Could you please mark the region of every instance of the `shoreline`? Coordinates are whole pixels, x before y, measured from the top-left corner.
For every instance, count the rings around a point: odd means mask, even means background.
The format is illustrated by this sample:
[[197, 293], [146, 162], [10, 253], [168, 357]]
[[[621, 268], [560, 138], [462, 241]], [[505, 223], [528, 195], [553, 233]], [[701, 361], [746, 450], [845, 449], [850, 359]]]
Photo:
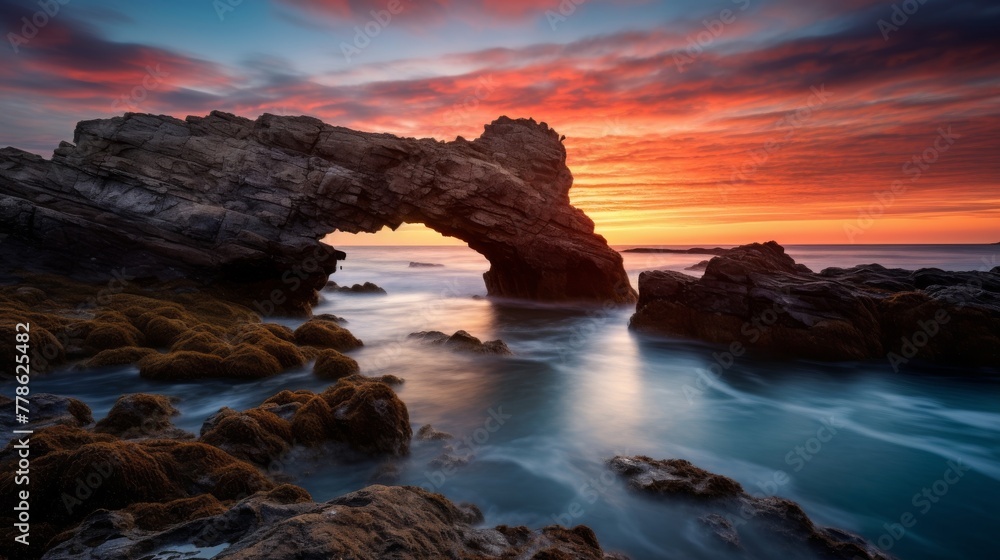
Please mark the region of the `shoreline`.
[[[51, 403], [46, 416], [35, 419], [49, 426], [36, 427], [30, 443], [34, 467], [33, 476], [55, 485], [48, 491], [74, 496], [72, 477], [61, 480], [60, 462], [94, 461], [91, 450], [115, 448], [124, 463], [101, 451], [101, 463], [90, 466], [104, 482], [92, 489], [94, 495], [108, 496], [102, 500], [74, 498], [73, 516], [68, 518], [46, 509], [45, 491], [33, 498], [33, 527], [32, 551], [40, 551], [38, 542], [53, 538], [50, 558], [70, 557], [66, 551], [88, 549], [95, 538], [96, 525], [114, 517], [117, 523], [144, 529], [114, 546], [115, 555], [134, 547], [145, 550], [160, 538], [148, 531], [176, 532], [179, 527], [202, 527], [245, 507], [287, 507], [290, 520], [306, 514], [307, 509], [354, 502], [350, 495], [330, 500], [327, 505], [316, 504], [303, 489], [270, 478], [268, 471], [290, 451], [321, 438], [339, 438], [340, 429], [310, 412], [329, 398], [331, 407], [357, 399], [359, 427], [351, 431], [371, 432], [370, 424], [385, 413], [370, 414], [372, 403], [388, 398], [399, 403], [394, 428], [376, 428], [380, 440], [360, 439], [348, 445], [365, 453], [404, 455], [413, 435], [403, 402], [398, 400], [385, 380], [360, 377], [353, 368], [336, 378], [324, 394], [282, 391], [256, 409], [226, 412], [226, 408], [205, 420], [200, 437], [174, 428], [171, 418], [177, 414], [169, 399], [153, 394], [124, 394], [104, 419], [94, 419], [85, 403], [55, 396], [32, 395]], [[315, 344], [338, 347], [347, 352], [361, 341], [351, 342], [350, 332], [330, 321], [311, 319], [302, 324], [323, 327], [311, 333], [269, 326], [258, 315], [216, 297], [190, 291], [174, 285], [154, 298], [155, 289], [130, 287], [102, 297], [100, 303], [82, 313], [76, 302], [87, 299], [97, 286], [36, 278], [35, 284], [48, 288], [24, 291], [22, 287], [0, 286], [0, 294], [9, 299], [30, 298], [41, 312], [28, 312], [45, 344], [61, 346], [60, 360], [52, 360], [51, 367], [77, 367], [81, 364], [136, 362], [150, 379], [179, 375], [189, 379], [193, 369], [206, 368], [199, 375], [226, 375], [225, 360], [209, 359], [213, 333], [254, 333], [256, 344], [296, 364], [295, 346], [310, 361], [322, 353], [305, 350]], [[182, 456], [208, 453], [227, 472], [236, 469], [252, 495], [240, 501], [235, 494], [218, 486], [180, 495], [174, 490], [134, 486], [118, 477], [154, 448], [165, 450], [160, 463], [141, 467], [151, 469], [141, 480], [146, 480]], [[455, 529], [475, 540], [502, 535], [511, 551], [541, 546], [576, 557], [625, 558], [602, 550], [590, 528], [478, 528], [483, 517], [474, 510], [467, 514], [456, 514]], [[409, 523], [421, 531], [432, 521], [422, 512], [427, 500], [450, 504], [444, 496], [419, 493], [406, 487], [367, 486], [356, 491], [378, 500], [405, 501], [413, 507]], [[236, 538], [247, 551], [263, 547], [286, 549], [291, 558], [302, 542], [272, 541], [266, 536], [273, 527], [263, 526], [229, 538]], [[229, 318], [200, 324], [197, 314], [183, 317], [176, 301], [186, 301], [180, 308], [226, 310]], [[366, 546], [375, 547], [381, 531], [395, 531], [390, 524], [382, 529], [354, 531]], [[154, 353], [132, 351], [136, 334], [124, 324], [130, 323]], [[8, 467], [18, 448], [13, 440], [0, 456], [0, 461]], [[209, 477], [230, 476], [196, 462], [189, 466]], [[187, 329], [162, 330], [161, 322], [194, 321]], [[417, 437], [439, 438], [434, 430], [427, 425]], [[96, 558], [112, 554], [98, 545], [89, 552]], [[70, 454], [55, 464], [45, 458], [51, 453]], [[711, 533], [724, 540], [733, 538], [729, 528]], [[129, 502], [106, 502], [111, 495], [130, 496]], [[63, 337], [58, 327], [69, 327], [78, 337]], [[283, 433], [293, 433], [283, 445], [274, 435]], [[451, 548], [461, 544], [444, 539], [437, 545]], [[182, 362], [157, 363], [175, 354]], [[873, 547], [864, 558], [881, 558]], [[115, 347], [99, 349], [98, 340]], [[384, 435], [394, 430], [399, 434], [387, 440]], [[12, 481], [0, 477], [0, 485], [7, 486]], [[141, 303], [139, 309], [129, 309], [129, 304]], [[100, 513], [97, 508], [111, 509], [113, 513]], [[175, 512], [165, 517], [163, 507]], [[160, 309], [151, 317], [148, 308]], [[96, 326], [79, 324], [97, 320]], [[7, 528], [3, 538], [13, 537]], [[357, 453], [346, 449], [334, 453]], [[860, 550], [852, 544], [852, 555]], [[229, 344], [242, 344], [233, 338]], [[64, 347], [59, 340], [70, 340]], [[281, 375], [268, 369], [269, 375]]]

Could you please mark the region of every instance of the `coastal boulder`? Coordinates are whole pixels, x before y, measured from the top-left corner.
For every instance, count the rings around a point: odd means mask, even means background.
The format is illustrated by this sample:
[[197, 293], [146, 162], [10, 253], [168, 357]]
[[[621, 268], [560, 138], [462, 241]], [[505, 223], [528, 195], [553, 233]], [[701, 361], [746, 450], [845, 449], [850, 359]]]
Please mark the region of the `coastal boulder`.
[[91, 409], [84, 403], [77, 399], [46, 393], [35, 393], [30, 396], [29, 423], [17, 423], [17, 402], [13, 399], [0, 395], [0, 444], [5, 444], [13, 437], [12, 430], [39, 430], [46, 427], [60, 425], [79, 427], [88, 425], [94, 421]]
[[388, 385], [379, 381], [353, 375], [341, 379], [321, 393], [302, 390], [281, 392], [264, 401], [260, 406], [240, 412], [225, 408], [207, 420], [202, 428], [200, 441], [216, 446], [238, 457], [264, 466], [296, 445], [313, 447], [329, 443], [342, 443], [354, 452], [366, 455], [404, 455], [408, 453], [412, 431], [406, 406]]
[[335, 322], [321, 319], [311, 319], [303, 324], [294, 331], [295, 342], [301, 346], [311, 346], [319, 348], [327, 348], [343, 352], [363, 346], [362, 342], [349, 331]]
[[888, 269], [874, 263], [845, 269], [829, 268], [817, 273], [796, 262], [774, 241], [737, 247], [711, 259], [701, 279], [671, 271], [649, 271], [639, 274], [639, 301], [629, 328], [646, 333], [704, 340], [730, 347], [738, 343], [745, 352], [809, 359], [838, 360], [886, 359], [896, 371], [916, 361], [975, 366], [1000, 366], [1000, 274], [991, 271], [949, 272], [936, 269], [905, 270]]
[[181, 439], [190, 439], [192, 435], [175, 427], [172, 422], [172, 417], [179, 415], [179, 411], [174, 407], [171, 399], [161, 395], [140, 393], [136, 394], [127, 394], [119, 397], [106, 417], [94, 426], [94, 432], [111, 434], [124, 439], [164, 438]]
[[616, 456], [607, 463], [613, 472], [625, 479], [630, 488], [654, 498], [695, 508], [702, 525], [726, 546], [741, 548], [750, 558], [790, 557], [815, 557], [846, 560], [889, 560], [893, 558], [859, 536], [842, 530], [816, 526], [796, 503], [780, 497], [749, 494], [734, 480], [699, 468], [684, 460], [675, 459], [657, 460], [644, 456]]
[[313, 367], [313, 374], [320, 378], [334, 380], [356, 374], [360, 373], [360, 368], [357, 362], [353, 359], [335, 350], [327, 349], [320, 352]]
[[454, 350], [481, 354], [504, 355], [512, 355], [513, 353], [501, 339], [483, 342], [462, 329], [449, 336], [441, 331], [423, 331], [409, 334], [408, 338], [421, 341], [435, 345], [441, 345]]

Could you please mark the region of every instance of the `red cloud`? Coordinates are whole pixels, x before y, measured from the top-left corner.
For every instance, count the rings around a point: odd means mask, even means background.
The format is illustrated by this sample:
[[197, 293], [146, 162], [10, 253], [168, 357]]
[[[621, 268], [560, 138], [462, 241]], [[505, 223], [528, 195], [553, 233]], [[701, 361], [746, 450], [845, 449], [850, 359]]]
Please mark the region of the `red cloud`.
[[[288, 78], [246, 87], [238, 69], [228, 69], [158, 48], [110, 43], [72, 29], [57, 29], [0, 72], [4, 97], [32, 99], [33, 105], [65, 120], [65, 137], [45, 137], [47, 150], [68, 135], [75, 120], [109, 115], [112, 101], [141, 83], [150, 65], [159, 64], [172, 75], [137, 110], [183, 115], [221, 109], [252, 117], [264, 112], [313, 115], [333, 124], [411, 136], [476, 137], [484, 124], [502, 114], [544, 120], [566, 136], [569, 163], [576, 177], [573, 199], [607, 227], [649, 227], [659, 221], [698, 224], [750, 223], [777, 220], [850, 220], [902, 174], [902, 165], [933, 141], [938, 127], [951, 124], [963, 139], [886, 210], [887, 217], [937, 216], [996, 217], [1000, 117], [994, 93], [1000, 69], [991, 37], [944, 28], [899, 36], [886, 43], [872, 26], [866, 30], [741, 49], [706, 49], [679, 73], [674, 57], [685, 45], [684, 32], [623, 33], [562, 45], [554, 44], [453, 54], [434, 61], [399, 61], [395, 64], [430, 68], [451, 63], [471, 70], [459, 75], [435, 75], [418, 79], [388, 79], [375, 67], [350, 70], [374, 73], [371, 79], [338, 81], [338, 75]], [[36, 122], [13, 116], [1, 142], [22, 145], [25, 134], [34, 134]], [[831, 96], [789, 127], [788, 116], [809, 103], [813, 88], [823, 86]], [[524, 2], [489, 8], [519, 13], [537, 4]], [[372, 4], [323, 2], [332, 9], [356, 10]], [[752, 33], [753, 29], [734, 27], [728, 39], [736, 41]], [[824, 240], [842, 240], [838, 229]]]

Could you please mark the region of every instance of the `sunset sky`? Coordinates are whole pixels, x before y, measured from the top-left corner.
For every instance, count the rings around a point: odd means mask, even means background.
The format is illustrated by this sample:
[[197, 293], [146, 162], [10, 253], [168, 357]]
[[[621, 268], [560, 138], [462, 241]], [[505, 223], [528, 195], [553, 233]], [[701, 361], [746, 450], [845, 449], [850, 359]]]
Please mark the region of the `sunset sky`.
[[[528, 0], [206, 0], [175, 2], [50, 0], [60, 11], [42, 18], [38, 1], [0, 0], [0, 27], [5, 35], [0, 73], [0, 146], [13, 145], [48, 157], [61, 140], [70, 140], [77, 120], [108, 117], [130, 111], [199, 116], [216, 109], [254, 118], [262, 113], [314, 116], [332, 124], [415, 137], [474, 138], [497, 116], [534, 117], [563, 133], [575, 184], [570, 194], [612, 244], [727, 244], [774, 239], [782, 243], [943, 243], [1000, 242], [1000, 5], [994, 0], [910, 0], [903, 2], [860, 0], [678, 0], [674, 1]], [[429, 243], [443, 239], [419, 226], [405, 226], [391, 235], [333, 236], [337, 243]]]

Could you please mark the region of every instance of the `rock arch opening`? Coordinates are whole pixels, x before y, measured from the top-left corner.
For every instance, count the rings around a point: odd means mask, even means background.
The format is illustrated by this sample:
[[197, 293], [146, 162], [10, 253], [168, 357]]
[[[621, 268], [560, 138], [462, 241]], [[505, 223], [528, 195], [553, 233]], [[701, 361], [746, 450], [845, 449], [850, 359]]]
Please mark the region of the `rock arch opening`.
[[[251, 277], [266, 287], [268, 280], [280, 290], [286, 277], [328, 246], [320, 240], [332, 232], [374, 232], [408, 223], [422, 224], [446, 236], [461, 240], [491, 263], [483, 278], [491, 295], [554, 301], [571, 300], [624, 303], [636, 301], [620, 256], [594, 231], [594, 223], [570, 202], [571, 175], [560, 136], [543, 122], [502, 117], [489, 124], [478, 139], [447, 142], [362, 132], [329, 125], [313, 118], [263, 115], [257, 121], [215, 111], [206, 117], [175, 118], [141, 114], [78, 123], [72, 144], [62, 142], [50, 161], [15, 149], [0, 150], [0, 205], [3, 233], [11, 233], [17, 242], [0, 244], [0, 253], [20, 252], [22, 261], [44, 267], [58, 264], [105, 270], [119, 266], [141, 267], [152, 274], [166, 270], [212, 281]], [[320, 288], [343, 254], [336, 251], [300, 284]]]

